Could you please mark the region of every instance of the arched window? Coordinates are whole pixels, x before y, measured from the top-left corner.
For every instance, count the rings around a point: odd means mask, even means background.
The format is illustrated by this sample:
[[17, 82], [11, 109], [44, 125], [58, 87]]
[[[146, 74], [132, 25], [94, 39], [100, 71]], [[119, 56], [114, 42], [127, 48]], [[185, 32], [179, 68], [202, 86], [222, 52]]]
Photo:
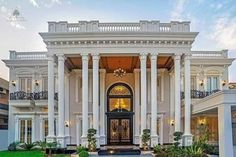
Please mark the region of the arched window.
[[132, 91], [130, 87], [126, 84], [122, 83], [116, 83], [109, 88], [108, 93], [108, 112], [131, 112], [132, 110]]

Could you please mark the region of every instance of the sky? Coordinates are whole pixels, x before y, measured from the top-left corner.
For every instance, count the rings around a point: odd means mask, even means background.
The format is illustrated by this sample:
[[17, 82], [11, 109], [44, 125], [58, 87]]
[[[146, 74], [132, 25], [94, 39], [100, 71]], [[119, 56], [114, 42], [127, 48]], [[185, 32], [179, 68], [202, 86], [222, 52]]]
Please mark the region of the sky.
[[[76, 22], [80, 20], [98, 20], [101, 22], [137, 22], [140, 20], [160, 20], [160, 22], [181, 21], [191, 21], [191, 31], [200, 32], [193, 45], [192, 50], [216, 50], [229, 49], [229, 57], [236, 58], [236, 0], [0, 0], [0, 59], [9, 59], [9, 50], [24, 51], [46, 51], [46, 47], [38, 33], [47, 31], [47, 21], [61, 21]], [[1, 60], [0, 63], [0, 77], [9, 80], [9, 70]], [[9, 21], [9, 17], [16, 8], [19, 10], [20, 14], [24, 19], [24, 21]], [[235, 60], [229, 69], [229, 78], [231, 82], [236, 82], [236, 62]]]

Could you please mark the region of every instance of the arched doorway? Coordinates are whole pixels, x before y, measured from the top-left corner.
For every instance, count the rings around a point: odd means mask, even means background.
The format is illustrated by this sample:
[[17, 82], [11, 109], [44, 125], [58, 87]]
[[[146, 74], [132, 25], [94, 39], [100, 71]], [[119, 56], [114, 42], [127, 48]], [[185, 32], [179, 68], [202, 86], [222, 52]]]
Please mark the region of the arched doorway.
[[107, 143], [111, 145], [115, 145], [132, 144], [133, 142], [133, 94], [131, 89], [127, 84], [123, 83], [115, 83], [108, 89], [107, 94], [107, 136]]

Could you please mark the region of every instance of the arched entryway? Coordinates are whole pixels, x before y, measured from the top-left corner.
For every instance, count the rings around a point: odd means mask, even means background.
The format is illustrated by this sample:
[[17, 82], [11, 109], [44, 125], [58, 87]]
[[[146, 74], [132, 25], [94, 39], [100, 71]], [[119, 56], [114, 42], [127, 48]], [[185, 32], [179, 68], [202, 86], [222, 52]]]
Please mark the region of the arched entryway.
[[133, 142], [133, 93], [131, 89], [127, 84], [123, 83], [115, 83], [108, 89], [107, 94], [107, 136], [107, 143], [111, 145], [115, 145], [132, 144]]

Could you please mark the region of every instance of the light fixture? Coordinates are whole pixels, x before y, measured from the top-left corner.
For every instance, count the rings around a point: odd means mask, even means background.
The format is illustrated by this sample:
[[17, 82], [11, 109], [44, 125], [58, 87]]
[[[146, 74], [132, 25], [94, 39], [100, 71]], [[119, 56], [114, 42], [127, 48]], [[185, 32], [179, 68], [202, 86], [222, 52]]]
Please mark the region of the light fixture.
[[12, 81], [12, 86], [16, 86], [16, 82], [14, 81]]
[[69, 127], [69, 121], [65, 121], [65, 126], [68, 127]]
[[204, 85], [204, 81], [202, 79], [200, 82], [200, 86], [203, 86]]
[[170, 125], [173, 126], [174, 126], [174, 120], [171, 120]]
[[222, 86], [225, 86], [226, 84], [226, 80], [222, 81]]
[[37, 80], [35, 80], [35, 85], [38, 86], [39, 84]]
[[115, 69], [113, 73], [114, 76], [122, 78], [124, 75], [125, 77], [126, 71], [124, 69], [120, 68], [116, 69]]
[[199, 123], [201, 126], [206, 124], [206, 119], [204, 118], [200, 119], [199, 118]]

